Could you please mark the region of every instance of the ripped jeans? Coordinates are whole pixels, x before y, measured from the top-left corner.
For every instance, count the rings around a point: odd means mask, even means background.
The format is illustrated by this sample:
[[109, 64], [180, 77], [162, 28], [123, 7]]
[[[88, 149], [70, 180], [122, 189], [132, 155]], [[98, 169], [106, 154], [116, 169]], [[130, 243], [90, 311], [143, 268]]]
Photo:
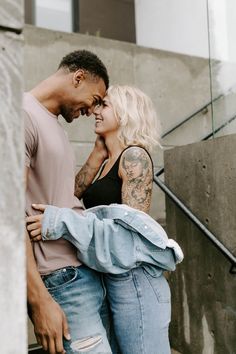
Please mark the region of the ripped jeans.
[[[89, 354], [111, 354], [112, 352], [107, 337], [106, 330], [104, 326], [109, 327], [108, 318], [103, 318], [102, 309], [104, 302], [105, 293], [100, 274], [90, 269], [84, 265], [77, 267], [70, 266], [62, 269], [57, 270], [51, 274], [42, 276], [43, 281], [46, 287], [53, 298], [61, 307], [65, 313], [68, 321], [71, 337], [71, 341], [64, 340], [64, 348], [67, 354], [80, 354], [84, 353]], [[104, 317], [108, 317], [108, 312], [104, 310]]]

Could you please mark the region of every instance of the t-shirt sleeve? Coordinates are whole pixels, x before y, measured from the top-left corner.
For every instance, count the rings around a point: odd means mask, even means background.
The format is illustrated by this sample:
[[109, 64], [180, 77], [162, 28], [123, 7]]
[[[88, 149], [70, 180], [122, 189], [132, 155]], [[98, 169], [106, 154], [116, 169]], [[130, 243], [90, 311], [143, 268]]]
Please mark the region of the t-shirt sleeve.
[[37, 135], [37, 130], [30, 116], [27, 112], [23, 111], [24, 120], [25, 138], [25, 166], [30, 167], [33, 158], [36, 152], [37, 148], [37, 140], [38, 142]]

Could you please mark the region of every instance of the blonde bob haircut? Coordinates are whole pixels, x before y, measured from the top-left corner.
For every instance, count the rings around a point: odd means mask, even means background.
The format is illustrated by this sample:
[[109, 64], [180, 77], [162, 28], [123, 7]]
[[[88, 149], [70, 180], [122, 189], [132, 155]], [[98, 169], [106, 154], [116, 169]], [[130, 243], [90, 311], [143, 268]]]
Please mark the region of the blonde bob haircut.
[[120, 125], [118, 133], [118, 138], [123, 146], [137, 145], [145, 148], [150, 151], [155, 145], [159, 145], [161, 148], [160, 139], [160, 123], [158, 119], [151, 99], [144, 93], [140, 90], [134, 87], [123, 85], [117, 85], [108, 87], [107, 96], [113, 108], [114, 114]]

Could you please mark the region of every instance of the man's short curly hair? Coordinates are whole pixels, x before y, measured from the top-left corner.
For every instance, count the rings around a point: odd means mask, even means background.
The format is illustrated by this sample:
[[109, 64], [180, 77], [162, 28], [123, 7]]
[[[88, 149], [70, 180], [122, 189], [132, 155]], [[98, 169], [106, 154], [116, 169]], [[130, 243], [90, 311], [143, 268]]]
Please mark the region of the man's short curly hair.
[[68, 54], [64, 57], [63, 58], [60, 63], [58, 69], [63, 68], [68, 68], [70, 72], [74, 72], [79, 69], [83, 69], [85, 70], [94, 76], [100, 77], [104, 81], [106, 88], [106, 90], [109, 86], [109, 78], [106, 67], [105, 66], [99, 58], [93, 53], [89, 51], [85, 50], [78, 50]]

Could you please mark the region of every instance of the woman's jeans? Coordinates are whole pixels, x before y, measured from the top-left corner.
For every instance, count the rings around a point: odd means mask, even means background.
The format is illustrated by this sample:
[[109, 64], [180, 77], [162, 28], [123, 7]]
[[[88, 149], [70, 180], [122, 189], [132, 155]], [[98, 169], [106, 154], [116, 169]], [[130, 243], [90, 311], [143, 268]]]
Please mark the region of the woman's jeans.
[[104, 307], [105, 291], [100, 274], [83, 265], [78, 267], [67, 267], [56, 271], [48, 275], [43, 276], [42, 278], [46, 287], [54, 299], [61, 307], [65, 313], [68, 321], [71, 337], [71, 341], [64, 340], [64, 348], [67, 354], [78, 353], [84, 353], [89, 354], [93, 353], [108, 354], [112, 353], [109, 345], [105, 328], [107, 318], [103, 318], [103, 311], [105, 317], [108, 313]]
[[139, 267], [125, 273], [117, 275], [109, 274], [104, 275], [104, 279], [106, 286], [108, 299], [112, 313], [115, 335], [122, 354], [170, 354], [170, 348], [168, 335], [168, 331], [171, 315], [170, 290], [167, 282], [164, 276], [154, 277], [147, 273], [143, 268]]
[[[147, 273], [143, 268], [140, 267], [118, 275], [104, 274], [104, 280], [112, 314], [115, 336], [122, 354], [170, 354], [168, 331], [171, 310], [169, 286], [164, 276], [154, 277]], [[91, 353], [112, 354], [107, 338], [105, 326], [109, 333], [108, 314], [104, 300], [105, 293], [100, 274], [83, 265], [78, 267], [67, 267], [42, 277], [45, 285], [54, 299], [62, 308], [66, 315], [69, 325], [72, 341], [64, 341], [64, 347], [67, 354], [82, 353], [93, 354]], [[112, 353], [118, 353], [115, 348]]]

